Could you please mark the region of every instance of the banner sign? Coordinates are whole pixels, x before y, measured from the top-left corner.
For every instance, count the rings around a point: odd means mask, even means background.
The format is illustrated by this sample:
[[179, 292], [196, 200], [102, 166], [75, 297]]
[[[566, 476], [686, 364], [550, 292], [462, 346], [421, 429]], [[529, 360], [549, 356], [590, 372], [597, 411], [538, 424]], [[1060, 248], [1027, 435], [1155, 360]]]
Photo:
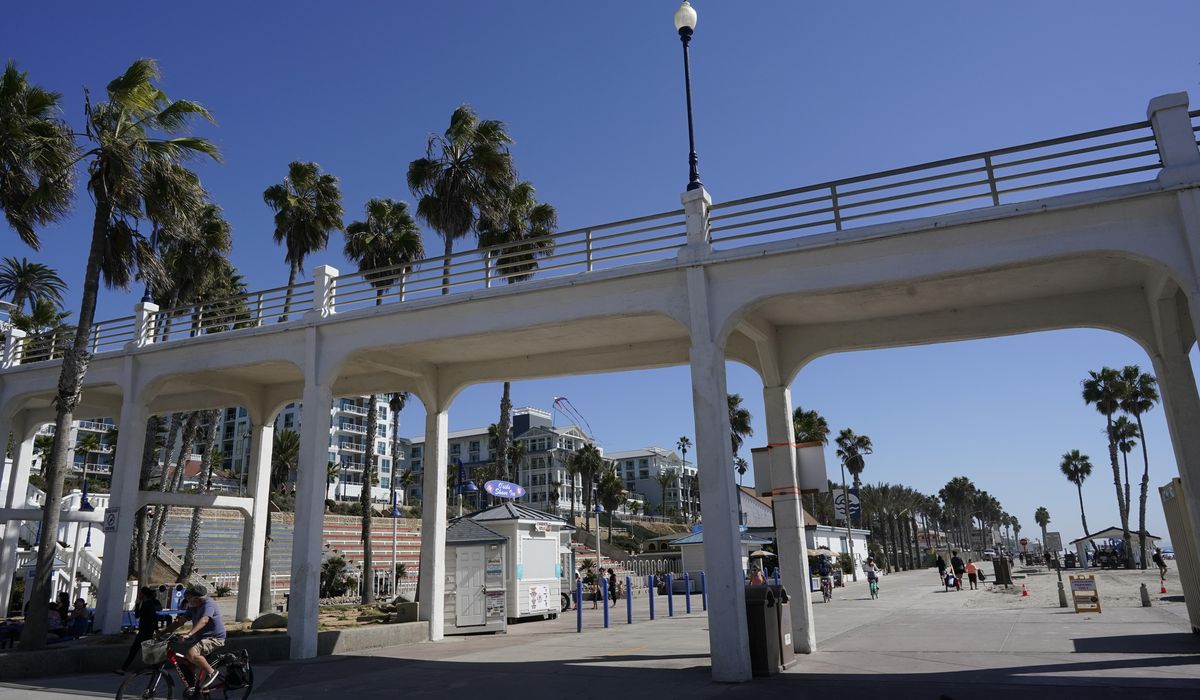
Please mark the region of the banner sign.
[[850, 489], [845, 493], [840, 489], [835, 489], [834, 494], [835, 516], [838, 521], [846, 521], [845, 509], [845, 496], [848, 495], [850, 503], [850, 515], [853, 526], [857, 526], [860, 519], [860, 503], [858, 494], [856, 490]]
[[515, 499], [525, 495], [526, 491], [524, 487], [510, 482], [499, 480], [492, 480], [485, 483], [484, 490], [490, 495], [501, 498]]

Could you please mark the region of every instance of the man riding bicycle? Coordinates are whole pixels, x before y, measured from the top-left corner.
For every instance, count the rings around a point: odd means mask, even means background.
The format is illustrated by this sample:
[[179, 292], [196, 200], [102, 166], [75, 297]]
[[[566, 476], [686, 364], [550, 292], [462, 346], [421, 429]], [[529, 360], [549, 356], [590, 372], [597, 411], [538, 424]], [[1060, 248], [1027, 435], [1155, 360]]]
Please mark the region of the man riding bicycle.
[[830, 557], [826, 554], [822, 554], [818, 557], [817, 566], [821, 586], [824, 596], [827, 600], [832, 598], [832, 566]]
[[202, 690], [211, 686], [215, 680], [217, 675], [205, 657], [225, 645], [226, 633], [218, 606], [211, 598], [207, 597], [207, 589], [204, 585], [195, 584], [188, 587], [184, 593], [187, 606], [186, 612], [164, 629], [162, 634], [168, 634], [188, 622], [193, 626], [179, 638], [185, 645], [183, 650], [188, 661], [196, 668], [200, 669], [203, 674], [197, 681], [197, 689]]

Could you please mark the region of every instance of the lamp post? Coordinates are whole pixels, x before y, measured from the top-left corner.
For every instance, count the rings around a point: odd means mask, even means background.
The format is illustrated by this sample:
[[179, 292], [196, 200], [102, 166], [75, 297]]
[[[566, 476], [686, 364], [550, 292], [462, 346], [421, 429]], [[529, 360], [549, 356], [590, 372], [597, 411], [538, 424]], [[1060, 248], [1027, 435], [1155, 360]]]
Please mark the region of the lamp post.
[[391, 581], [392, 582], [391, 593], [393, 600], [398, 594], [397, 557], [397, 536], [398, 520], [401, 514], [397, 504], [396, 496], [396, 492], [394, 488], [394, 470], [391, 476], [393, 485], [391, 496], [392, 504], [390, 515], [392, 519]]
[[[851, 577], [852, 575], [852, 581], [857, 582], [857, 567], [854, 561], [854, 553], [853, 538], [851, 530], [852, 525], [850, 503], [845, 474], [846, 470], [846, 461], [844, 458], [841, 462], [841, 472], [843, 499], [843, 509], [846, 523], [847, 543], [852, 566]], [[861, 460], [861, 456], [855, 456], [849, 458]]]
[[462, 517], [463, 513], [463, 498], [464, 494], [469, 492], [473, 493], [478, 491], [478, 487], [474, 481], [467, 479], [465, 469], [460, 459], [455, 458], [455, 462], [457, 466], [456, 489], [458, 496], [458, 517]]
[[683, 54], [689, 145], [689, 181], [686, 188], [689, 191], [702, 187], [698, 174], [698, 160], [695, 148], [690, 78], [689, 44], [697, 22], [697, 14], [688, 1], [684, 0], [674, 15], [674, 25], [679, 34], [683, 48]]
[[[71, 599], [75, 598], [75, 584], [78, 571], [82, 536], [82, 523], [76, 521], [74, 544], [69, 582]], [[89, 501], [87, 497], [87, 480], [83, 481], [83, 487], [78, 509], [81, 512], [94, 512], [94, 507]], [[90, 547], [90, 522], [87, 537], [87, 545], [85, 545]]]

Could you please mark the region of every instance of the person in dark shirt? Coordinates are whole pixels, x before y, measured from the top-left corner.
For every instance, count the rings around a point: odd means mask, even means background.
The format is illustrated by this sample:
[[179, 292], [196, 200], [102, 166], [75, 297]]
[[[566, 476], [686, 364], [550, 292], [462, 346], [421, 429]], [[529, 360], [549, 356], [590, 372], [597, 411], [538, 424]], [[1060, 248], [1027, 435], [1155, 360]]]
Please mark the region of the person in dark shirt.
[[125, 660], [121, 667], [115, 672], [121, 675], [126, 673], [140, 650], [142, 642], [146, 641], [154, 637], [158, 625], [157, 614], [163, 607], [150, 587], [140, 587], [135, 612], [138, 622], [138, 631]]
[[956, 588], [961, 591], [961, 582], [966, 570], [966, 566], [962, 559], [957, 551], [953, 551], [950, 563], [956, 579]]

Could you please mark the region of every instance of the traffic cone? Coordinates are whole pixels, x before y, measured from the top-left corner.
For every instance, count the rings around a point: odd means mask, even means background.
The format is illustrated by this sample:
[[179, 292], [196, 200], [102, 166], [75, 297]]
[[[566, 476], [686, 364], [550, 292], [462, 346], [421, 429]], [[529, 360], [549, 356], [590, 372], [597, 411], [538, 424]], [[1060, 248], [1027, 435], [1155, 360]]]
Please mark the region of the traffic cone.
[[1027, 597], [1029, 596], [1029, 592], [1026, 586], [1026, 584], [1022, 584], [1022, 597]]

